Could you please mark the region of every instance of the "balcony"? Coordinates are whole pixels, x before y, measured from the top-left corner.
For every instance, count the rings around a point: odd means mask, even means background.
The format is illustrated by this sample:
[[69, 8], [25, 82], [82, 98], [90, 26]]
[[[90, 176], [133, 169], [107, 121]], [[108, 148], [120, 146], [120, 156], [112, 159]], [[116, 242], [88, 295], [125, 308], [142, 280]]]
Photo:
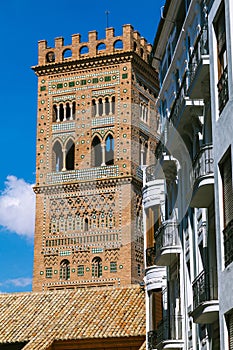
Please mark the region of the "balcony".
[[173, 315], [169, 318], [171, 319], [166, 318], [162, 319], [158, 325], [157, 333], [156, 348], [159, 350], [165, 349], [168, 350], [183, 349], [184, 343], [182, 339], [182, 316], [180, 315]]
[[228, 84], [228, 70], [227, 72], [228, 67], [226, 66], [223, 72], [217, 85], [218, 91], [219, 112], [221, 114], [226, 104], [229, 99]]
[[193, 193], [190, 205], [192, 207], [203, 208], [208, 207], [213, 200], [214, 196], [214, 166], [213, 149], [213, 145], [208, 145], [201, 148], [194, 161], [193, 166]]
[[218, 316], [219, 309], [218, 294], [217, 277], [216, 270], [207, 271], [203, 270], [196, 278], [193, 282], [193, 310], [191, 314], [195, 323], [205, 324], [209, 324], [213, 323], [217, 320]]
[[226, 227], [223, 232], [224, 240], [224, 247], [225, 267], [227, 267], [233, 260], [233, 220], [231, 220]]
[[144, 186], [142, 191], [143, 195], [143, 205], [145, 209], [151, 207], [155, 205], [159, 205], [163, 202], [165, 201], [165, 182], [163, 178], [159, 175], [157, 171], [158, 167], [156, 165], [147, 166], [144, 174], [143, 184]]
[[154, 266], [149, 266], [147, 265], [144, 281], [145, 281], [146, 289], [147, 291], [160, 289], [165, 285], [166, 281], [166, 268], [164, 267], [158, 266], [152, 265]]
[[163, 223], [155, 234], [155, 239], [156, 243], [155, 248], [155, 261], [156, 265], [161, 266], [167, 266], [171, 265], [181, 251], [181, 247], [178, 228], [178, 224], [172, 220], [168, 220]]
[[[208, 33], [207, 28], [202, 28], [202, 29], [196, 41], [189, 63], [189, 96], [194, 99], [203, 99], [203, 92], [209, 92], [209, 58], [208, 37]], [[202, 91], [204, 87], [205, 91]]]
[[177, 130], [182, 134], [183, 129], [187, 128], [187, 126], [192, 124], [195, 119], [203, 113], [203, 109], [204, 103], [202, 99], [191, 99], [187, 93], [189, 81], [189, 76], [187, 71], [184, 76], [180, 87], [170, 113], [170, 119]]

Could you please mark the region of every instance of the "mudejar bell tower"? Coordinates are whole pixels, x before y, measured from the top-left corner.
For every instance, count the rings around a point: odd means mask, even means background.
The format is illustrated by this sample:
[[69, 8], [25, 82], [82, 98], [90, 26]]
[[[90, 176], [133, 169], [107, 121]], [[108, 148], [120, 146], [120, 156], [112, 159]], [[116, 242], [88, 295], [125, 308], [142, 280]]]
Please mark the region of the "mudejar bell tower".
[[151, 47], [130, 25], [124, 25], [122, 36], [114, 36], [114, 28], [106, 28], [106, 38], [99, 39], [96, 31], [89, 32], [88, 42], [82, 42], [79, 34], [73, 35], [71, 45], [64, 45], [64, 38], [55, 38], [55, 48], [48, 47], [46, 41], [39, 41], [38, 65], [32, 67], [38, 78], [37, 154], [36, 184], [34, 189], [36, 194], [36, 216], [33, 287], [34, 291], [97, 286], [114, 286], [138, 283], [143, 280], [143, 237], [141, 200], [142, 174], [139, 165], [149, 163], [156, 147], [156, 135], [150, 130], [156, 130], [158, 119], [155, 110], [155, 102], [158, 89], [157, 73], [148, 63]]

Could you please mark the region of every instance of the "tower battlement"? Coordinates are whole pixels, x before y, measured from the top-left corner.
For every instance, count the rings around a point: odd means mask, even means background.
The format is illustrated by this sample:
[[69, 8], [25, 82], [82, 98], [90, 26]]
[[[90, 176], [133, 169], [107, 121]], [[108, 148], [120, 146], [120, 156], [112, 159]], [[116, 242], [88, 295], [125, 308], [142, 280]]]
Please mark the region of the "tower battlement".
[[88, 32], [88, 42], [82, 42], [80, 33], [72, 35], [72, 41], [71, 45], [64, 45], [64, 38], [62, 37], [55, 38], [55, 47], [48, 47], [46, 39], [38, 42], [38, 65], [44, 65], [56, 63], [60, 63], [66, 61], [79, 60], [99, 56], [103, 56], [111, 54], [115, 54], [118, 52], [136, 52], [143, 60], [147, 61], [152, 48], [151, 44], [148, 44], [146, 39], [140, 35], [138, 31], [135, 31], [131, 24], [123, 25], [123, 32], [122, 36], [115, 36], [114, 28], [106, 28], [105, 33], [105, 38], [99, 40], [97, 31], [92, 31]]

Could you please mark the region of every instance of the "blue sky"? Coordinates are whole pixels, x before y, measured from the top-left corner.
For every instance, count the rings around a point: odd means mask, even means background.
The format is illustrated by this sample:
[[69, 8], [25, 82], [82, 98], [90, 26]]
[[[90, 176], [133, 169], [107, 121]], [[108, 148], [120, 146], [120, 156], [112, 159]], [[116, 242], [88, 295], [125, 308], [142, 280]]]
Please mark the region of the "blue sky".
[[35, 180], [35, 153], [37, 93], [37, 79], [30, 67], [37, 64], [37, 42], [45, 38], [50, 46], [54, 47], [54, 38], [62, 36], [65, 40], [65, 45], [70, 43], [72, 34], [80, 33], [83, 41], [87, 40], [88, 31], [97, 30], [101, 39], [105, 36], [106, 18], [106, 10], [110, 11], [109, 18], [109, 27], [114, 27], [116, 35], [121, 35], [123, 24], [132, 24], [134, 28], [152, 44], [160, 17], [160, 9], [164, 4], [166, 0], [149, 0], [145, 2], [140, 1], [106, 0], [98, 1], [90, 0], [86, 1], [74, 0], [55, 0], [35, 2], [31, 0], [12, 0], [10, 1], [1, 1], [0, 8], [1, 50], [1, 68], [0, 103], [1, 107], [0, 150], [0, 255], [2, 266], [0, 273], [0, 292], [31, 291], [31, 286], [33, 263], [34, 197], [32, 186]]

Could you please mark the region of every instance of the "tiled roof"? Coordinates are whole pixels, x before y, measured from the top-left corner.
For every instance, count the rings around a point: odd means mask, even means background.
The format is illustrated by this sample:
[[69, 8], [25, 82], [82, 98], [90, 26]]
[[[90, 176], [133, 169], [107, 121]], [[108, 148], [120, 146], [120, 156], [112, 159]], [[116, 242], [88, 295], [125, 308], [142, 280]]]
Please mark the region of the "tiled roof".
[[68, 290], [36, 293], [0, 294], [0, 343], [27, 342], [23, 350], [46, 349], [56, 340], [120, 337], [141, 336], [145, 336], [146, 332], [145, 325], [145, 297], [144, 292], [138, 287], [131, 286], [123, 288], [99, 288], [81, 289], [73, 291]]
[[146, 350], [146, 339], [142, 345], [139, 350]]

